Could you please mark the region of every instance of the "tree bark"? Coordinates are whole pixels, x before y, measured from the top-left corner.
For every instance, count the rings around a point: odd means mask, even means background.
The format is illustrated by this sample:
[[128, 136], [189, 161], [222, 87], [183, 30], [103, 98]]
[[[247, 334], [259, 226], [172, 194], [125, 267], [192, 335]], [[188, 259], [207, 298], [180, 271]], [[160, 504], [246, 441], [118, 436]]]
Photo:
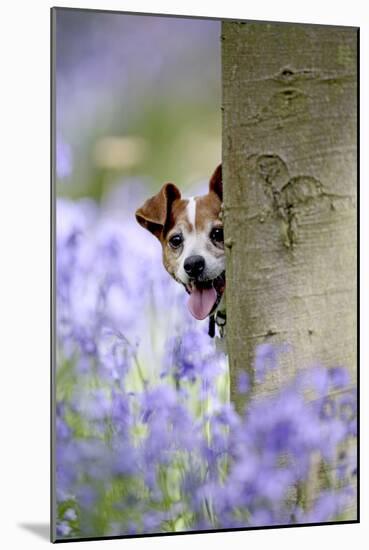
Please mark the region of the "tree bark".
[[[352, 28], [289, 24], [224, 22], [222, 28], [223, 142], [224, 217], [227, 257], [227, 345], [230, 359], [231, 397], [238, 409], [244, 408], [243, 397], [237, 393], [237, 376], [246, 369], [251, 375], [255, 346], [262, 342], [289, 342], [292, 352], [283, 355], [282, 367], [273, 375], [264, 391], [275, 392], [299, 369], [319, 362], [327, 366], [343, 365], [350, 369], [355, 384], [356, 378], [356, 264], [357, 110], [357, 51], [358, 29]], [[254, 393], [260, 391], [255, 385]]]

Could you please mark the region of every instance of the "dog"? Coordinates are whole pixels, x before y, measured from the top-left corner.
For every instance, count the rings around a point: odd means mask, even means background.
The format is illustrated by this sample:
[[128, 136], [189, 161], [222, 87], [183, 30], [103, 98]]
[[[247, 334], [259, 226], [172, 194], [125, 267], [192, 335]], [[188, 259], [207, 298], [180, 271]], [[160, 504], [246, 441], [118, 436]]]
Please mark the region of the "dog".
[[226, 316], [225, 309], [225, 258], [222, 213], [223, 192], [222, 187], [222, 168], [220, 163], [210, 179], [208, 193], [202, 196], [182, 198], [180, 191], [174, 183], [166, 183], [157, 194], [147, 200], [135, 213], [137, 222], [159, 239], [162, 246], [164, 268], [177, 282], [183, 285], [189, 295], [188, 308], [191, 314], [199, 321], [209, 317], [209, 336], [214, 337], [217, 324], [221, 338], [225, 333]]

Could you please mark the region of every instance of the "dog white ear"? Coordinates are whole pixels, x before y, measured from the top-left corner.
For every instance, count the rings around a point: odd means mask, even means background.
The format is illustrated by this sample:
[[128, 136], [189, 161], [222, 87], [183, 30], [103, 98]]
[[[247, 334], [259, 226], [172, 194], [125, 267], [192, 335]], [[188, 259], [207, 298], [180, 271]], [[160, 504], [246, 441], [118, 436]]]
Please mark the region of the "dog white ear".
[[140, 225], [148, 230], [155, 235], [159, 240], [168, 219], [173, 201], [181, 198], [181, 194], [178, 188], [172, 183], [166, 183], [156, 195], [148, 199], [135, 213], [136, 219]]
[[223, 201], [222, 182], [222, 166], [220, 163], [215, 170], [210, 180], [209, 185], [209, 191], [211, 191], [215, 192], [222, 202]]

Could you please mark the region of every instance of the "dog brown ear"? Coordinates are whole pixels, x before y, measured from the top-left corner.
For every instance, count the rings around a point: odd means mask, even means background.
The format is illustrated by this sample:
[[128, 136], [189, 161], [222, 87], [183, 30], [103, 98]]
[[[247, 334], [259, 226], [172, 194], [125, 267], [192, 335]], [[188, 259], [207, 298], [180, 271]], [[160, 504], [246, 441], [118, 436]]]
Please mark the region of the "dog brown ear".
[[160, 239], [161, 234], [168, 218], [172, 203], [177, 199], [181, 199], [181, 194], [178, 188], [172, 183], [166, 183], [156, 195], [148, 199], [136, 212], [136, 219], [140, 225], [148, 230]]
[[213, 191], [217, 194], [221, 201], [223, 200], [222, 183], [222, 166], [220, 163], [215, 170], [210, 180], [209, 185], [209, 191]]

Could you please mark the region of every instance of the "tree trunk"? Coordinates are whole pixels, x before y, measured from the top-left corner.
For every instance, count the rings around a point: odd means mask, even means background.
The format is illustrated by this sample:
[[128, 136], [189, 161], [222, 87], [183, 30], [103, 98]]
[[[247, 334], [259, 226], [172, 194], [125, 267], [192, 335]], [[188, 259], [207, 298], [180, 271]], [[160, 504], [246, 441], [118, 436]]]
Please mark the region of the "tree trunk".
[[251, 375], [255, 346], [262, 342], [288, 342], [293, 350], [283, 356], [282, 368], [274, 374], [266, 391], [273, 392], [299, 369], [318, 362], [328, 366], [344, 365], [349, 368], [355, 384], [356, 362], [356, 280], [357, 92], [357, 29], [293, 24], [224, 22], [222, 29], [224, 219], [227, 252], [227, 346], [229, 351], [231, 382], [231, 397], [239, 410], [243, 407], [242, 395], [238, 395], [236, 382], [240, 372], [247, 370]]

